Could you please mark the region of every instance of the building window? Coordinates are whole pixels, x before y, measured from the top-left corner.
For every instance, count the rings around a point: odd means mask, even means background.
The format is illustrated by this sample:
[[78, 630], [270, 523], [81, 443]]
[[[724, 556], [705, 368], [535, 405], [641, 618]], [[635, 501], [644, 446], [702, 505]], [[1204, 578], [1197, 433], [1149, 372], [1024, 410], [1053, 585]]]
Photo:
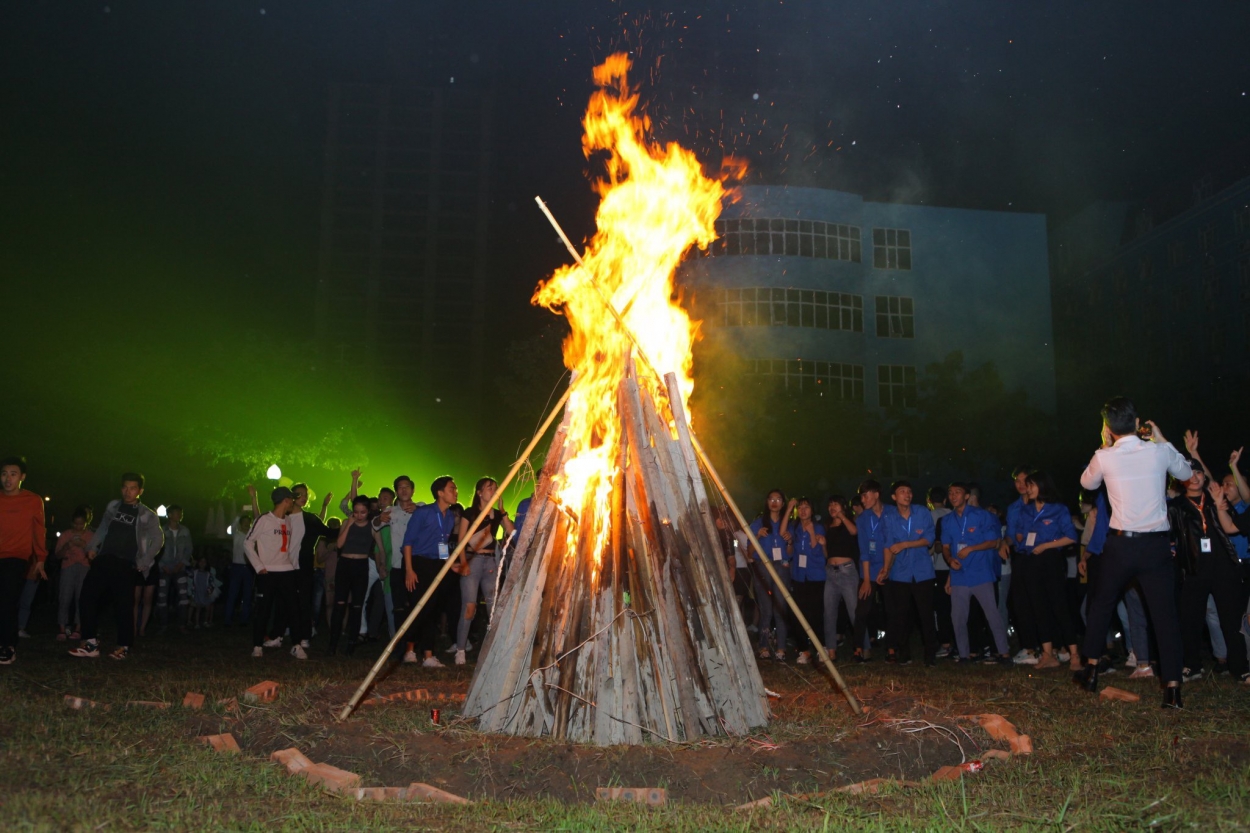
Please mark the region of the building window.
[[1250, 206], [1244, 206], [1234, 211], [1234, 222], [1235, 232], [1239, 235], [1245, 235], [1250, 233]]
[[852, 294], [802, 289], [765, 287], [718, 290], [716, 297], [722, 311], [718, 317], [724, 326], [788, 326], [863, 332], [863, 297]]
[[879, 406], [884, 407], [897, 407], [908, 408], [915, 407], [917, 397], [916, 370], [913, 366], [890, 365], [879, 365], [878, 370], [878, 386]]
[[1215, 228], [1213, 223], [1200, 230], [1199, 235], [1199, 248], [1201, 253], [1205, 254], [1209, 254], [1215, 246]]
[[885, 296], [876, 296], [876, 332], [878, 337], [887, 338], [914, 338], [914, 319], [913, 300], [907, 297]]
[[1168, 262], [1170, 266], [1175, 267], [1181, 265], [1184, 259], [1184, 246], [1182, 241], [1178, 240], [1174, 240], [1168, 244]]
[[859, 365], [801, 360], [758, 359], [747, 361], [747, 372], [766, 377], [778, 382], [788, 391], [807, 394], [812, 393], [843, 401], [863, 403], [864, 394], [864, 368]]
[[709, 256], [756, 255], [782, 255], [840, 260], [857, 263], [861, 262], [861, 236], [859, 227], [820, 221], [773, 218], [745, 218], [741, 219], [718, 219], [715, 224], [718, 237], [708, 249]]
[[914, 478], [919, 476], [919, 454], [911, 452], [908, 440], [904, 435], [895, 434], [891, 436], [890, 441], [889, 455], [892, 479]]
[[874, 268], [883, 269], [889, 269], [910, 270], [912, 261], [911, 252], [910, 231], [905, 229], [897, 229], [873, 228]]

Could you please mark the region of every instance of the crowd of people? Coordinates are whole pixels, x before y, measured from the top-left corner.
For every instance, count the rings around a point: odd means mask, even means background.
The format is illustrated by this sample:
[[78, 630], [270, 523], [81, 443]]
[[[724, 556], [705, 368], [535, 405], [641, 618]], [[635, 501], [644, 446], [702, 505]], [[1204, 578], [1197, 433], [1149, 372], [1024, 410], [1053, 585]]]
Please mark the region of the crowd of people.
[[[918, 629], [926, 666], [941, 660], [1051, 669], [1067, 664], [1077, 683], [1090, 690], [1123, 659], [1131, 678], [1160, 678], [1166, 706], [1180, 707], [1180, 684], [1204, 677], [1203, 655], [1210, 650], [1213, 669], [1250, 685], [1250, 552], [1250, 493], [1235, 450], [1218, 479], [1201, 458], [1197, 433], [1186, 431], [1182, 455], [1151, 421], [1142, 426], [1130, 401], [1117, 397], [1104, 408], [1103, 442], [1082, 476], [1078, 502], [1068, 506], [1050, 474], [1028, 465], [1011, 472], [1017, 498], [1005, 507], [983, 504], [977, 483], [954, 482], [918, 493], [911, 483], [864, 480], [851, 499], [834, 494], [821, 504], [774, 489], [747, 530], [723, 516], [717, 521], [737, 601], [762, 660], [814, 662], [818, 645], [858, 662], [912, 663], [912, 631]], [[404, 662], [439, 668], [442, 641], [458, 666], [480, 637], [502, 575], [501, 561], [523, 524], [530, 499], [520, 502], [514, 519], [503, 507], [493, 478], [480, 478], [466, 508], [451, 476], [434, 479], [428, 504], [416, 500], [414, 480], [404, 475], [372, 497], [361, 494], [359, 470], [339, 506], [346, 519], [326, 519], [332, 494], [312, 513], [306, 484], [275, 487], [263, 513], [252, 488], [252, 506], [231, 523], [232, 552], [224, 583], [202, 553], [198, 558], [179, 506], [169, 507], [164, 522], [141, 501], [145, 478], [128, 472], [95, 528], [91, 507], [79, 507], [67, 528], [48, 538], [42, 498], [22, 488], [27, 463], [12, 457], [0, 462], [0, 664], [12, 664], [42, 582], [57, 607], [57, 639], [77, 642], [73, 657], [100, 657], [99, 617], [112, 606], [117, 644], [108, 656], [122, 661], [147, 630], [153, 608], [163, 629], [174, 619], [182, 630], [211, 626], [219, 595], [224, 595], [223, 625], [250, 625], [255, 658], [289, 643], [292, 657], [306, 660], [321, 624], [327, 653], [353, 653], [360, 641], [392, 637], [478, 516], [487, 515], [452, 566], [459, 580], [443, 581], [398, 643]], [[790, 596], [809, 627], [800, 627], [785, 597]]]

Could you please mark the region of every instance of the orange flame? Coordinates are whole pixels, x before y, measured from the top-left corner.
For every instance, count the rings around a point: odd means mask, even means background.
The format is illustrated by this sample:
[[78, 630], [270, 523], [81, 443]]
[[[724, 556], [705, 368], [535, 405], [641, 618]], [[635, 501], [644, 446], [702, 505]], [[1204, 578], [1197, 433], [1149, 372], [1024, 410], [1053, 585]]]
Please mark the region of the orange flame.
[[[537, 288], [532, 302], [564, 313], [572, 328], [563, 348], [566, 366], [577, 373], [577, 387], [568, 404], [570, 457], [554, 489], [561, 503], [576, 514], [581, 524], [592, 523], [595, 561], [606, 545], [621, 426], [617, 411], [616, 391], [624, 376], [631, 343], [604, 303], [605, 298], [616, 308], [646, 356], [660, 373], [676, 372], [685, 406], [693, 389], [692, 347], [698, 326], [673, 299], [673, 273], [690, 246], [707, 247], [715, 238], [714, 222], [720, 212], [724, 188], [719, 181], [705, 177], [694, 154], [673, 142], [662, 148], [650, 136], [650, 118], [637, 112], [639, 96], [626, 82], [630, 62], [624, 54], [614, 54], [593, 71], [599, 89], [591, 97], [584, 120], [583, 148], [587, 157], [606, 150], [606, 178], [594, 183], [601, 200], [596, 216], [596, 230], [581, 263], [561, 268]], [[644, 393], [660, 404], [668, 400], [662, 384], [639, 364], [639, 381]], [[570, 529], [570, 546], [576, 533]]]

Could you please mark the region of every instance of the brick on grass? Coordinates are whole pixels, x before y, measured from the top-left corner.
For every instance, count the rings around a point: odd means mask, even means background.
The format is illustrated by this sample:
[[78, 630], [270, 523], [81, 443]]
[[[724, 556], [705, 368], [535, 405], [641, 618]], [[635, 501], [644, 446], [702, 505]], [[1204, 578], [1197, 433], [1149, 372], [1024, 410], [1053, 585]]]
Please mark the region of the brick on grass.
[[312, 761], [305, 756], [296, 748], [290, 748], [276, 751], [271, 754], [270, 760], [282, 764], [290, 774], [296, 774], [304, 769], [313, 765]]
[[361, 777], [357, 774], [346, 771], [325, 763], [316, 763], [299, 770], [297, 774], [303, 776], [312, 784], [320, 786], [328, 791], [338, 793], [347, 792], [355, 789], [360, 786]]
[[877, 794], [884, 785], [893, 784], [902, 787], [916, 787], [921, 785], [917, 782], [887, 778], [874, 778], [868, 780], [851, 784], [836, 788], [834, 792], [853, 794]]
[[421, 782], [412, 782], [404, 793], [403, 798], [408, 801], [452, 803], [461, 804], [472, 804], [470, 800], [442, 790]]
[[212, 747], [213, 750], [220, 753], [238, 753], [241, 751], [232, 733], [226, 733], [224, 734], [200, 736], [196, 739], [205, 743]]
[[1011, 759], [1011, 753], [1003, 750], [995, 749], [986, 749], [981, 755], [982, 760], [986, 761], [997, 760], [1001, 760], [1005, 761]]
[[961, 779], [964, 773], [963, 767], [955, 766], [943, 766], [933, 773], [930, 780], [934, 782], [951, 781], [957, 781]]
[[69, 707], [76, 710], [94, 708], [99, 705], [94, 701], [84, 698], [66, 695], [64, 699], [65, 704]]
[[277, 699], [278, 683], [273, 681], [263, 681], [245, 690], [244, 700], [249, 703], [255, 703], [260, 702], [265, 703], [272, 702]]
[[1027, 755], [1033, 753], [1033, 747], [1031, 739], [1028, 735], [1018, 735], [1008, 741], [1010, 747], [1013, 754], [1020, 755]]
[[1100, 698], [1104, 700], [1109, 700], [1127, 702], [1137, 702], [1141, 699], [1139, 695], [1111, 686], [1106, 686], [1100, 693]]
[[187, 692], [181, 705], [185, 708], [196, 709], [202, 709], [205, 702], [205, 695], [193, 692]]
[[618, 801], [633, 802], [655, 806], [662, 806], [666, 803], [667, 797], [666, 790], [662, 788], [639, 788], [601, 787], [596, 789], [596, 799], [602, 801]]

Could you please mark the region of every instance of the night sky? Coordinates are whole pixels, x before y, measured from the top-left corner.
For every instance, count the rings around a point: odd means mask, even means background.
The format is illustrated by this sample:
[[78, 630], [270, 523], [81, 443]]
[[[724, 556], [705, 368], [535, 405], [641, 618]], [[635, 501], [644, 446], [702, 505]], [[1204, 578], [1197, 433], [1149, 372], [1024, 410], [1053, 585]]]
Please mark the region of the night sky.
[[[354, 399], [350, 380], [330, 378], [317, 367], [311, 331], [328, 85], [334, 82], [456, 84], [493, 93], [497, 102], [492, 183], [492, 286], [501, 314], [493, 336], [503, 348], [547, 325], [550, 314], [527, 308], [528, 294], [564, 255], [531, 202], [542, 193], [575, 239], [591, 232], [593, 209], [578, 128], [593, 64], [617, 48], [632, 51], [659, 137], [687, 143], [712, 163], [725, 151], [747, 158], [752, 182], [801, 183], [912, 202], [1046, 213], [1058, 220], [1093, 199], [1142, 197], [1245, 136], [1250, 125], [1250, 6], [1244, 3], [716, 2], [659, 9], [635, 2], [210, 2], [14, 2], [0, 10], [3, 114], [0, 124], [0, 305], [8, 354], [0, 422], [0, 454], [25, 453], [33, 468], [28, 487], [59, 496], [53, 508], [66, 517], [72, 501], [104, 502], [121, 470], [141, 467], [150, 477], [149, 501], [202, 505], [242, 469], [213, 463], [186, 435], [204, 421], [247, 426], [257, 443], [268, 434], [320, 435], [328, 422], [351, 429], [353, 414], [408, 406]], [[448, 469], [467, 481], [481, 465], [501, 474], [508, 461], [449, 428], [448, 438], [352, 441], [387, 479], [407, 468], [420, 483]], [[292, 473], [342, 494], [345, 469]], [[503, 426], [510, 447], [528, 425]]]

